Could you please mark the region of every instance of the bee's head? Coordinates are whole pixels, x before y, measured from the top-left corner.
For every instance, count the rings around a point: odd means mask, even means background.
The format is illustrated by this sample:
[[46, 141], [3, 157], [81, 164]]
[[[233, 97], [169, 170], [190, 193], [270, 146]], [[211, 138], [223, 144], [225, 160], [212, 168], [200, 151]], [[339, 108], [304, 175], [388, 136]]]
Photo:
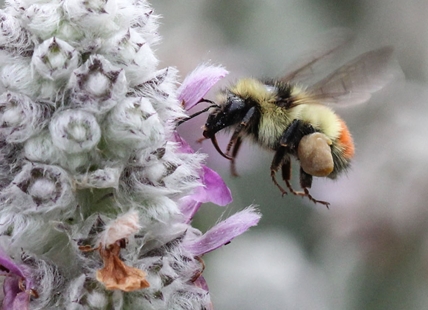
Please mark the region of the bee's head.
[[225, 102], [216, 107], [214, 111], [210, 113], [205, 124], [203, 133], [204, 137], [210, 139], [219, 131], [225, 128], [236, 124], [240, 122], [244, 117], [249, 108], [246, 103], [245, 99], [242, 98], [232, 93], [228, 92], [226, 98]]

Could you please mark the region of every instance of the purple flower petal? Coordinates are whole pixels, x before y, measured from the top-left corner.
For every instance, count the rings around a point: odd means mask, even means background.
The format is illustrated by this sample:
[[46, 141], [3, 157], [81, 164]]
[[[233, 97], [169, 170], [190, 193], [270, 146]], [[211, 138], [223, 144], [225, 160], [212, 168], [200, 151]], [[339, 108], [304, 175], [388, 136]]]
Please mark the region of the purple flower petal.
[[191, 195], [186, 197], [183, 197], [180, 201], [179, 209], [184, 216], [184, 222], [186, 223], [190, 223], [190, 222], [196, 213], [199, 209], [202, 203], [194, 200]]
[[188, 143], [175, 131], [173, 134], [173, 141], [178, 143], [179, 146], [178, 151], [183, 153], [187, 153], [191, 154], [195, 152], [194, 151]]
[[[7, 274], [14, 274], [22, 278], [25, 278], [24, 272], [25, 272], [23, 268], [14, 262], [13, 261], [13, 260], [9, 258], [9, 256], [2, 251], [0, 249], [0, 265], [5, 268], [1, 269], [0, 274], [6, 275]], [[8, 269], [8, 272], [4, 271], [4, 269]]]
[[[218, 173], [207, 167], [203, 165], [203, 173], [201, 176], [203, 185], [205, 186], [197, 188], [191, 196], [196, 202], [211, 202], [220, 206], [224, 206], [232, 202], [233, 199], [230, 190], [225, 183]], [[173, 140], [179, 144], [179, 151], [185, 153], [194, 153], [193, 149], [190, 146], [177, 132], [174, 132]], [[183, 205], [183, 209], [187, 209], [187, 205]], [[196, 209], [194, 212], [198, 211]]]
[[223, 180], [218, 173], [207, 167], [203, 165], [203, 169], [202, 182], [206, 186], [197, 188], [192, 196], [193, 199], [199, 202], [205, 203], [206, 202], [211, 202], [216, 204], [220, 206], [225, 206], [233, 201], [232, 197], [231, 192]]
[[[13, 303], [13, 307], [10, 309], [15, 310], [25, 310], [29, 309], [30, 295], [26, 292], [22, 292], [18, 293]], [[4, 309], [7, 310], [7, 308]]]
[[[193, 283], [195, 286], [200, 288], [207, 292], [209, 292], [208, 284], [207, 283], [204, 277], [202, 275], [198, 277]], [[206, 309], [209, 310], [214, 310], [214, 308], [212, 303], [210, 303]]]
[[30, 295], [26, 292], [21, 291], [19, 287], [19, 279], [16, 275], [14, 276], [9, 276], [5, 278], [3, 285], [3, 289], [4, 297], [2, 303], [2, 309], [7, 310], [25, 310], [29, 308]]
[[208, 285], [204, 277], [202, 275], [198, 277], [193, 283], [195, 286], [199, 287], [208, 292], [209, 290]]
[[7, 276], [4, 280], [3, 287], [3, 291], [4, 297], [2, 303], [2, 309], [13, 309], [13, 304], [15, 299], [20, 292], [22, 292], [19, 288], [19, 277]]
[[221, 67], [217, 66], [210, 66], [203, 64], [199, 66], [186, 77], [181, 86], [177, 89], [178, 95], [178, 99], [184, 103], [184, 108], [188, 110], [195, 106], [216, 83], [227, 75], [228, 71]]
[[8, 310], [24, 310], [28, 309], [30, 302], [30, 295], [26, 292], [21, 291], [19, 287], [19, 279], [16, 275], [14, 276], [10, 276], [5, 278], [3, 284], [3, 292], [4, 296], [1, 309]]
[[185, 240], [184, 247], [188, 250], [193, 253], [194, 256], [200, 256], [206, 253], [214, 250], [226, 244], [236, 237], [243, 233], [251, 227], [257, 225], [261, 217], [254, 207], [249, 207], [246, 209], [237, 213], [225, 220], [221, 222], [208, 231], [203, 235], [192, 240]]

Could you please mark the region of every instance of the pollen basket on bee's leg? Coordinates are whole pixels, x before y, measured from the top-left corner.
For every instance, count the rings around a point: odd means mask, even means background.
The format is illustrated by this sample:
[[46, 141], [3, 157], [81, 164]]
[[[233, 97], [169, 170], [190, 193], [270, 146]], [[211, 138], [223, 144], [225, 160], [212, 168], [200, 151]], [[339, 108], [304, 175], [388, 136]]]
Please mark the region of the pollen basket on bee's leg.
[[332, 172], [334, 168], [334, 164], [330, 146], [332, 142], [327, 136], [321, 133], [317, 132], [312, 134], [304, 136], [301, 140], [298, 147], [298, 157], [300, 161], [300, 165], [305, 172], [311, 175], [319, 177], [326, 177]]

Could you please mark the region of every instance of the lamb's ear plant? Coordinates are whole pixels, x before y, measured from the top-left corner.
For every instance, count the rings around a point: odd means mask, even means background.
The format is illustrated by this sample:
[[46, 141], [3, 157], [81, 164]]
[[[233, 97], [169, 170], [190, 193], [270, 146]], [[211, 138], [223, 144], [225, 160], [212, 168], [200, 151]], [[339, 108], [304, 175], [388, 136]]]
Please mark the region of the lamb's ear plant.
[[177, 122], [186, 118], [186, 109], [196, 104], [216, 82], [228, 73], [222, 68], [204, 65], [198, 68], [178, 88], [176, 68], [159, 68], [152, 46], [158, 43], [157, 17], [145, 0], [84, 1], [80, 0], [9, 0], [0, 12], [0, 271], [3, 288], [2, 309], [212, 309], [207, 284], [203, 277], [203, 255], [225, 244], [258, 222], [260, 216], [252, 206], [219, 223], [203, 234], [190, 224], [201, 203], [210, 202], [223, 206], [231, 202], [231, 193], [218, 174], [204, 165], [205, 155], [193, 151], [176, 131]]

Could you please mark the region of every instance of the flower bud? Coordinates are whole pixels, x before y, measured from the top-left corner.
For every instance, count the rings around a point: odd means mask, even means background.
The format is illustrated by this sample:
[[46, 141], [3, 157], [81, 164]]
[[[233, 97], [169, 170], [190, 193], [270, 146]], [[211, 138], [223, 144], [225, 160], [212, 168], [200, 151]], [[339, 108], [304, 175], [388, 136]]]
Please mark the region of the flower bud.
[[96, 147], [101, 137], [101, 130], [95, 117], [90, 113], [80, 110], [64, 110], [56, 113], [52, 119], [49, 128], [52, 138], [53, 144], [60, 149], [67, 153], [72, 154], [84, 152], [87, 152]]
[[140, 33], [150, 45], [158, 42], [160, 38], [156, 34], [157, 30], [157, 26], [159, 15], [153, 14], [153, 10], [149, 7], [147, 7], [143, 2], [137, 3], [138, 10], [134, 10], [134, 15], [132, 20], [131, 27]]
[[0, 77], [1, 84], [7, 89], [12, 91], [19, 92], [31, 97], [39, 92], [39, 87], [38, 82], [34, 80], [29, 59], [25, 58], [15, 58], [9, 63], [4, 64], [1, 68]]
[[70, 79], [69, 85], [72, 90], [70, 99], [72, 107], [81, 107], [93, 113], [102, 114], [107, 112], [116, 105], [117, 101], [121, 100], [125, 97], [126, 89], [126, 78], [122, 69], [112, 66], [110, 62], [100, 55], [96, 55], [89, 58], [82, 66], [75, 70]]
[[51, 164], [57, 164], [59, 161], [61, 156], [60, 151], [53, 143], [49, 130], [44, 130], [39, 134], [30, 138], [25, 142], [24, 147], [25, 158], [29, 160], [37, 162], [41, 162]]
[[104, 37], [113, 32], [118, 30], [119, 26], [117, 23], [118, 3], [114, 0], [105, 1], [101, 0], [82, 1], [80, 0], [65, 0], [63, 5], [65, 14], [68, 19], [73, 21], [88, 32], [96, 32], [99, 36]]
[[[130, 146], [134, 149], [142, 149], [156, 146], [164, 140], [164, 128], [158, 116], [149, 99], [141, 97], [131, 97], [123, 100], [111, 111], [104, 122], [106, 139], [110, 145], [115, 144], [125, 146]], [[120, 149], [109, 148], [113, 152], [120, 152]]]
[[73, 71], [78, 67], [79, 55], [73, 47], [67, 43], [54, 37], [41, 43], [34, 52], [32, 59], [32, 64], [39, 74], [45, 78], [53, 80], [62, 79], [68, 79]]
[[108, 40], [102, 50], [103, 52], [110, 61], [120, 64], [127, 63], [128, 65], [123, 67], [126, 73], [127, 78], [130, 84], [134, 85], [140, 82], [148, 80], [153, 72], [156, 68], [158, 61], [153, 52], [149, 44], [147, 44], [143, 37], [134, 30], [132, 29], [127, 29], [126, 31], [122, 32]]
[[45, 3], [33, 3], [29, 2], [27, 8], [23, 7], [25, 10], [25, 16], [27, 20], [27, 28], [34, 34], [39, 37], [43, 40], [47, 39], [53, 36], [58, 26], [62, 21], [63, 15], [60, 1], [48, 1]]
[[29, 37], [28, 32], [23, 29], [19, 23], [14, 17], [2, 10], [0, 13], [0, 46], [5, 49], [11, 50], [12, 49], [16, 49], [18, 52], [23, 53], [29, 50], [33, 45]]
[[2, 192], [4, 198], [16, 211], [25, 211], [38, 212], [42, 211], [46, 212], [56, 208], [65, 209], [73, 200], [73, 195], [71, 185], [71, 181], [66, 171], [59, 167], [55, 166], [31, 163], [27, 163], [22, 170], [15, 178], [10, 186]]
[[52, 107], [43, 103], [35, 103], [28, 97], [24, 95], [10, 92], [5, 92], [0, 97], [0, 134], [7, 142], [12, 143], [23, 142], [32, 136], [39, 133], [46, 125], [52, 112]]

